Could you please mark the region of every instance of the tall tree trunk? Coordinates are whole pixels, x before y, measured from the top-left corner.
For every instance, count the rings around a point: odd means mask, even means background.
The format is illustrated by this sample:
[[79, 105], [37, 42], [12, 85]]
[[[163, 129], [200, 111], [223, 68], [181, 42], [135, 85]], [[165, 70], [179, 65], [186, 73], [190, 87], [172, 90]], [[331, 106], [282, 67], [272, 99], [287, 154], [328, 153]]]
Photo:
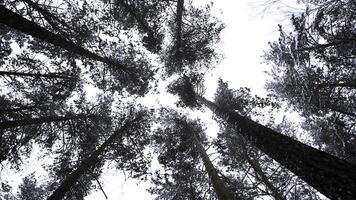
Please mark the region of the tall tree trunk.
[[47, 74], [31, 73], [16, 72], [12, 71], [0, 71], [0, 76], [18, 76], [27, 77], [42, 78], [63, 79], [72, 79], [72, 77], [68, 76], [58, 75], [60, 74], [54, 73]]
[[232, 200], [232, 198], [225, 186], [225, 185], [218, 175], [217, 171], [210, 160], [203, 146], [196, 135], [194, 133], [193, 138], [197, 147], [197, 149], [202, 159], [206, 170], [212, 183], [214, 190], [217, 195], [219, 200]]
[[132, 123], [141, 119], [140, 115], [134, 119], [124, 124], [120, 129], [115, 131], [105, 142], [88, 157], [82, 160], [77, 169], [67, 176], [65, 179], [57, 189], [49, 196], [47, 200], [60, 200], [64, 198], [66, 194], [70, 189], [79, 179], [79, 178], [93, 166], [98, 162], [99, 156], [103, 154], [108, 146], [118, 139]]
[[352, 200], [356, 199], [356, 166], [352, 164], [326, 153], [306, 145], [298, 141], [294, 140], [271, 129], [242, 116], [236, 112], [220, 108], [218, 106], [204, 98], [198, 96], [197, 100], [213, 111], [216, 115], [224, 120], [230, 125], [239, 130], [238, 133], [242, 135], [252, 144], [295, 174], [323, 194], [331, 199], [340, 200]]
[[0, 5], [0, 23], [4, 24], [12, 28], [28, 35], [30, 35], [40, 40], [48, 43], [62, 48], [68, 51], [90, 59], [102, 62], [114, 67], [120, 68], [122, 70], [127, 72], [130, 70], [117, 61], [107, 57], [103, 57], [88, 50], [66, 39], [61, 36], [51, 32], [33, 22], [28, 20], [6, 8], [4, 5]]
[[85, 119], [89, 118], [100, 117], [96, 115], [76, 115], [74, 116], [51, 116], [47, 117], [33, 118], [21, 120], [10, 121], [6, 121], [0, 122], [0, 130], [11, 128], [19, 127], [23, 126], [27, 126], [31, 125], [47, 123], [58, 122], [70, 120]]
[[[182, 49], [181, 51], [182, 31], [182, 27], [183, 21], [182, 23], [183, 18], [184, 4], [184, 0], [178, 0], [177, 4], [176, 15], [176, 37], [175, 46], [177, 54], [177, 59], [179, 62], [182, 62], [181, 57]], [[179, 66], [183, 66], [181, 65], [183, 64], [179, 63]]]

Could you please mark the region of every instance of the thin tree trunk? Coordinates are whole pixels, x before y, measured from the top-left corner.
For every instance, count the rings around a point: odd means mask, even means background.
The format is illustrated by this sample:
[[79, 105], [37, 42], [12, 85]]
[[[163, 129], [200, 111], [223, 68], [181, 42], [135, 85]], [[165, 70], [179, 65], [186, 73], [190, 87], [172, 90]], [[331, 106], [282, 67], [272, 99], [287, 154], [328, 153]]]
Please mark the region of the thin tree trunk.
[[221, 179], [220, 178], [215, 168], [209, 158], [203, 146], [196, 135], [194, 133], [193, 138], [197, 147], [197, 149], [202, 159], [206, 170], [209, 176], [213, 186], [214, 190], [217, 195], [219, 200], [232, 200], [232, 198], [225, 186], [225, 185]]
[[224, 120], [235, 128], [239, 130], [238, 133], [242, 135], [252, 144], [285, 167], [323, 194], [331, 199], [340, 200], [352, 200], [356, 199], [356, 166], [329, 154], [306, 145], [298, 141], [294, 140], [271, 129], [242, 116], [236, 112], [220, 108], [218, 106], [204, 98], [198, 96], [197, 100], [213, 111], [216, 115]]
[[77, 115], [73, 116], [51, 116], [47, 117], [33, 118], [21, 120], [9, 121], [5, 121], [0, 123], [0, 130], [17, 127], [33, 125], [38, 124], [48, 123], [65, 121], [69, 120], [84, 119], [98, 117], [97, 115]]
[[28, 73], [8, 71], [0, 71], [0, 76], [19, 76], [26, 77], [43, 78], [49, 78], [58, 79], [56, 78], [63, 79], [70, 79], [73, 77], [67, 76], [59, 75], [55, 73], [46, 74], [32, 73]]
[[[175, 45], [177, 53], [178, 51], [178, 56], [182, 55], [181, 54], [181, 47], [182, 27], [183, 21], [182, 23], [183, 18], [184, 2], [184, 0], [178, 0], [177, 4], [176, 17], [176, 43]], [[179, 60], [181, 60], [180, 56], [178, 59]]]
[[18, 112], [26, 110], [31, 110], [41, 108], [45, 106], [35, 105], [33, 106], [24, 106], [13, 108], [8, 108], [0, 109], [0, 113], [7, 113]]
[[117, 61], [107, 57], [103, 57], [88, 50], [66, 39], [61, 36], [51, 32], [40, 26], [35, 23], [28, 20], [6, 8], [4, 5], [0, 5], [0, 23], [4, 24], [12, 28], [28, 35], [30, 35], [42, 41], [46, 42], [55, 46], [60, 47], [68, 51], [90, 59], [102, 62], [114, 67], [120, 68], [122, 70], [127, 72], [130, 70]]
[[82, 160], [81, 162], [75, 171], [68, 175], [58, 188], [53, 192], [51, 196], [49, 196], [47, 200], [60, 200], [64, 198], [66, 194], [70, 189], [79, 179], [82, 175], [98, 162], [99, 156], [103, 154], [108, 146], [118, 139], [130, 125], [134, 122], [140, 120], [140, 115], [133, 120], [126, 123], [120, 129], [116, 131], [97, 149], [87, 158]]

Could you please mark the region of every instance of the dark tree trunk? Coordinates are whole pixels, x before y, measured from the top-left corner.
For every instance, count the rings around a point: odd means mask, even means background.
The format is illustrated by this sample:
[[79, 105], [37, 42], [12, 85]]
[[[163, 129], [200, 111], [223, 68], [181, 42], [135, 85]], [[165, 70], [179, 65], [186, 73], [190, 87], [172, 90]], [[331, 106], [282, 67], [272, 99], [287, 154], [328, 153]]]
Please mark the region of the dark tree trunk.
[[182, 24], [184, 5], [184, 0], [178, 0], [177, 4], [176, 17], [176, 49], [178, 53], [179, 56], [180, 54], [181, 49], [182, 31]]
[[6, 8], [4, 5], [0, 5], [0, 23], [4, 24], [12, 28], [21, 32], [39, 39], [40, 40], [48, 43], [62, 48], [68, 51], [90, 59], [102, 62], [107, 64], [121, 69], [121, 70], [128, 71], [128, 68], [117, 61], [106, 57], [103, 57], [88, 50], [87, 50], [80, 46], [66, 39], [61, 36], [51, 32], [40, 26], [35, 23], [28, 20]]
[[19, 127], [23, 126], [27, 126], [31, 125], [48, 123], [65, 121], [70, 120], [84, 119], [97, 117], [99, 116], [93, 115], [76, 115], [74, 116], [53, 116], [47, 117], [33, 118], [21, 120], [9, 121], [4, 121], [0, 123], [0, 130], [11, 128]]
[[0, 113], [7, 113], [18, 112], [26, 110], [32, 110], [37, 109], [44, 108], [44, 106], [36, 105], [30, 106], [30, 105], [28, 106], [23, 106], [12, 108], [2, 108], [0, 109]]
[[65, 76], [54, 73], [48, 74], [30, 73], [16, 72], [0, 71], [0, 76], [18, 76], [27, 77], [40, 78], [44, 78], [61, 79], [71, 79], [73, 78], [69, 76]]
[[83, 159], [75, 171], [68, 175], [58, 188], [49, 196], [47, 200], [60, 200], [64, 198], [66, 194], [70, 189], [76, 183], [80, 177], [82, 175], [86, 172], [98, 162], [99, 156], [103, 154], [108, 146], [111, 144], [120, 137], [129, 126], [134, 122], [140, 120], [140, 117], [136, 117], [135, 119], [126, 123], [120, 129], [116, 131], [97, 149], [87, 158]]
[[203, 161], [205, 168], [212, 183], [214, 190], [217, 195], [219, 200], [232, 200], [231, 196], [225, 186], [225, 185], [218, 175], [217, 171], [210, 160], [203, 146], [196, 135], [193, 135], [193, 138], [197, 147], [197, 149]]
[[329, 154], [306, 145], [298, 141], [294, 140], [271, 129], [242, 116], [236, 112], [220, 108], [218, 106], [202, 97], [197, 97], [198, 101], [206, 106], [214, 112], [218, 116], [224, 120], [230, 125], [237, 129], [239, 134], [243, 135], [249, 142], [288, 169], [323, 194], [333, 200], [352, 200], [356, 199], [356, 166]]

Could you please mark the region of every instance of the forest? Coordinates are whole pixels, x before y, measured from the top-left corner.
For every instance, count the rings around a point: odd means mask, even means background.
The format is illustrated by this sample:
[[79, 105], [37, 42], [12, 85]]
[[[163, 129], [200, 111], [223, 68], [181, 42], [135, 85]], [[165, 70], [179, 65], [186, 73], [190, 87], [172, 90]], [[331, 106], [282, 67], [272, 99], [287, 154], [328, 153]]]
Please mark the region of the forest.
[[[224, 59], [220, 36], [226, 25], [212, 11], [215, 3], [205, 1], [179, 0], [1, 0], [0, 5], [0, 200], [87, 200], [93, 192], [100, 192], [100, 199], [119, 199], [107, 193], [107, 183], [101, 178], [110, 170], [121, 172], [129, 179], [150, 185], [145, 190], [151, 195], [146, 199], [181, 200], [325, 200], [356, 200], [356, 0], [306, 0], [297, 2], [305, 5], [304, 12], [288, 15], [289, 26], [275, 24], [279, 37], [267, 42], [270, 47], [260, 54], [271, 69], [266, 72], [270, 78], [265, 84], [267, 96], [258, 96], [248, 87], [233, 88], [222, 77], [218, 81], [213, 99], [206, 96], [208, 78], [206, 74], [219, 69], [219, 63]], [[275, 123], [278, 113], [289, 115], [286, 108], [298, 114], [300, 122], [296, 124], [286, 118], [280, 123]], [[6, 174], [17, 174], [42, 160], [38, 169], [23, 176], [10, 177]], [[207, 134], [213, 129], [201, 116], [209, 116], [219, 127], [215, 134]], [[150, 98], [158, 98], [164, 101], [174, 101], [171, 107], [158, 102], [150, 103]], [[17, 184], [12, 178], [20, 179]]]

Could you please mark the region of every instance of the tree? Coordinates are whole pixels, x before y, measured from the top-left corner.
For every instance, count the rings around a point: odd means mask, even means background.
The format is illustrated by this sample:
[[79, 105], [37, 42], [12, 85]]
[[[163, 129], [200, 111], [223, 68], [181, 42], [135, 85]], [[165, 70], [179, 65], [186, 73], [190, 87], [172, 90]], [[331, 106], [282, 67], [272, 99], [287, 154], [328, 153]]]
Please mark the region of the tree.
[[[240, 131], [223, 122], [223, 120], [216, 118], [221, 130], [215, 143], [221, 156], [221, 164], [226, 167], [231, 177], [236, 177], [237, 181], [242, 182], [247, 198], [255, 198], [261, 196], [269, 195], [276, 199], [292, 199], [299, 198], [318, 199], [318, 196], [314, 190], [304, 182], [297, 178], [282, 166], [277, 163], [260, 151], [251, 145], [241, 134], [235, 134]], [[267, 124], [277, 131], [285, 135], [295, 138], [294, 135], [297, 129], [290, 123], [284, 120], [282, 123], [276, 126], [273, 123], [274, 118], [272, 114], [264, 114], [267, 113], [272, 113], [279, 110], [280, 106], [274, 102], [273, 98], [261, 98], [257, 96], [252, 96], [248, 88], [240, 88], [235, 90], [228, 87], [228, 83], [219, 79], [217, 90], [215, 98], [215, 103], [221, 107], [239, 112], [241, 115], [258, 120], [261, 123]]]
[[[149, 116], [143, 111], [138, 112], [129, 117], [133, 118], [125, 120], [125, 121], [121, 127], [114, 131], [112, 135], [102, 144], [86, 158], [83, 159], [74, 171], [67, 175], [66, 177], [53, 193], [48, 197], [48, 200], [55, 200], [55, 199], [59, 200], [63, 198], [74, 184], [77, 182], [80, 177], [100, 162], [100, 157], [104, 156], [105, 151], [107, 151], [109, 147], [113, 145], [116, 140], [124, 140], [118, 138], [124, 138], [126, 134], [133, 134], [131, 133], [126, 133], [129, 131], [135, 130], [137, 133], [141, 127], [147, 129], [148, 127], [143, 124], [148, 123]], [[145, 131], [147, 130], [142, 130]]]
[[7, 181], [1, 181], [0, 184], [1, 184], [0, 187], [0, 196], [2, 199], [9, 200], [16, 200], [16, 196], [12, 193], [13, 188], [9, 185]]
[[[81, 127], [99, 126], [103, 126], [109, 123], [110, 119], [109, 115], [110, 111], [111, 99], [103, 97], [98, 99], [97, 100], [96, 104], [91, 104], [86, 101], [83, 93], [80, 99], [77, 100], [76, 105], [68, 107], [61, 105], [59, 107], [48, 105], [35, 106], [34, 108], [19, 111], [17, 110], [7, 113], [1, 113], [2, 120], [0, 121], [1, 141], [2, 141], [1, 146], [2, 151], [1, 161], [8, 160], [15, 163], [20, 160], [19, 154], [20, 152], [25, 155], [31, 152], [33, 142], [40, 144], [47, 148], [51, 148], [59, 140], [66, 138], [71, 138], [76, 141], [80, 138], [78, 134]], [[25, 153], [20, 149], [26, 149]], [[65, 144], [67, 142], [61, 141]]]
[[[188, 176], [199, 176], [200, 172], [193, 166], [197, 165], [197, 160], [199, 157], [202, 159], [205, 170], [209, 177], [214, 190], [218, 199], [232, 199], [232, 196], [226, 188], [217, 171], [211, 161], [202, 143], [204, 142], [204, 133], [199, 121], [191, 120], [182, 115], [177, 113], [173, 110], [163, 109], [160, 113], [164, 127], [163, 129], [158, 129], [155, 135], [154, 140], [158, 149], [161, 154], [158, 158], [160, 162], [167, 170], [164, 171], [171, 171], [172, 175], [176, 182], [181, 183], [175, 186], [181, 188], [174, 192], [170, 191], [173, 198], [177, 198], [180, 199], [188, 197], [198, 199], [202, 198], [202, 194], [199, 194], [198, 189], [192, 188], [192, 185], [204, 185], [204, 183], [197, 184], [196, 182], [197, 181]], [[160, 181], [160, 175], [154, 182], [159, 185], [160, 184], [163, 188], [157, 191], [153, 190], [163, 196], [165, 190], [172, 189], [169, 184], [170, 182], [166, 177], [166, 183]], [[188, 193], [185, 192], [186, 189], [192, 192]]]
[[18, 14], [13, 12], [2, 5], [1, 8], [0, 23], [4, 24], [16, 30], [26, 34], [34, 37], [44, 42], [48, 43], [66, 50], [71, 53], [73, 53], [88, 59], [104, 63], [109, 66], [107, 67], [113, 76], [117, 78], [121, 78], [120, 86], [126, 88], [127, 92], [137, 93], [141, 95], [145, 94], [148, 86], [148, 82], [152, 77], [152, 72], [147, 68], [140, 68], [140, 70], [149, 70], [142, 76], [138, 76], [138, 70], [131, 66], [142, 66], [142, 61], [137, 64], [131, 63], [130, 65], [127, 60], [119, 61], [108, 57], [102, 56], [92, 52], [73, 42], [58, 34], [51, 32], [35, 23], [24, 18]]
[[354, 125], [356, 117], [355, 98], [355, 72], [354, 68], [355, 52], [355, 32], [353, 28], [355, 17], [355, 3], [352, 1], [328, 1], [328, 3], [313, 1], [310, 8], [305, 11], [301, 16], [292, 16], [291, 21], [294, 30], [288, 34], [279, 26], [280, 36], [278, 41], [270, 43], [270, 50], [266, 52], [265, 57], [266, 62], [272, 65], [272, 69], [270, 73], [272, 80], [267, 83], [267, 89], [281, 100], [285, 100], [305, 117], [305, 126], [308, 130], [313, 132], [313, 138], [327, 151], [351, 162], [355, 162], [355, 153], [351, 150], [354, 145], [355, 137], [351, 130], [354, 130]]
[[37, 182], [33, 173], [23, 178], [23, 183], [19, 186], [20, 190], [19, 194], [16, 196], [21, 199], [32, 200], [37, 200], [44, 199], [46, 192]]
[[169, 22], [170, 31], [171, 45], [169, 45], [163, 50], [164, 52], [162, 59], [165, 64], [166, 71], [166, 75], [169, 76], [173, 74], [181, 74], [193, 72], [198, 72], [209, 68], [213, 68], [215, 63], [219, 61], [219, 56], [214, 48], [214, 44], [218, 42], [220, 38], [219, 35], [225, 26], [218, 19], [212, 16], [210, 12], [211, 6], [210, 4], [202, 8], [197, 8], [192, 5], [190, 1], [178, 0], [176, 7], [176, 16]]
[[[25, 146], [32, 140], [37, 138], [42, 132], [38, 132], [42, 127], [44, 130], [46, 126], [56, 125], [60, 126], [71, 120], [83, 120], [97, 117], [99, 116], [81, 115], [75, 116], [53, 116], [38, 118], [18, 120], [16, 121], [5, 121], [0, 123], [1, 139], [2, 143], [1, 144], [2, 155], [0, 160], [2, 161], [8, 159], [9, 154], [16, 157], [17, 152], [20, 147]], [[27, 131], [24, 131], [23, 127], [27, 127]], [[20, 136], [19, 133], [23, 133]]]
[[164, 27], [165, 12], [167, 12], [167, 8], [171, 3], [168, 1], [133, 1], [117, 0], [119, 1], [114, 1], [111, 10], [115, 20], [116, 20], [123, 24], [124, 28], [128, 28], [137, 27], [138, 31], [144, 35], [142, 39], [143, 44], [146, 48], [154, 53], [157, 53], [161, 50], [164, 36], [162, 28]]
[[[40, 186], [49, 193], [53, 192], [51, 198], [83, 199], [93, 187], [93, 182], [98, 179], [106, 162], [115, 163], [117, 168], [129, 170], [131, 177], [145, 179], [148, 173], [148, 158], [144, 151], [150, 140], [148, 132], [151, 127], [148, 117], [139, 122], [123, 124], [136, 116], [138, 106], [129, 106], [132, 112], [124, 113], [122, 105], [127, 100], [117, 94], [144, 96], [151, 87], [153, 76], [159, 69], [152, 68], [154, 53], [163, 57], [162, 62], [167, 63], [165, 57], [182, 60], [183, 66], [166, 67], [171, 74], [186, 71], [191, 63], [196, 67], [212, 63], [218, 58], [213, 46], [219, 39], [218, 33], [223, 29], [222, 23], [210, 14], [210, 5], [196, 9], [191, 1], [132, 1], [122, 0], [110, 2], [106, 1], [92, 3], [67, 0], [56, 2], [24, 0], [5, 0], [5, 4], [0, 5], [0, 24], [1, 28], [0, 53], [0, 84], [4, 85], [0, 98], [0, 108], [1, 150], [6, 149], [0, 158], [4, 160], [17, 162], [30, 153], [33, 145], [37, 145], [53, 159], [53, 163], [46, 163], [49, 176], [45, 184]], [[193, 139], [194, 149], [188, 149], [196, 154], [194, 162], [198, 162], [200, 156], [219, 198], [228, 199], [228, 195], [218, 172], [214, 167], [203, 146], [204, 138], [199, 135], [188, 139]], [[180, 171], [184, 172], [184, 166], [188, 166], [190, 172], [183, 174], [175, 173], [176, 178], [181, 181], [178, 185], [190, 184], [191, 198], [202, 196], [198, 191], [194, 191], [194, 177], [200, 177], [205, 181], [209, 180], [202, 171], [180, 160]], [[31, 181], [25, 180], [23, 193], [34, 198], [42, 198], [48, 194], [30, 194], [32, 188], [35, 193], [39, 188], [35, 180]], [[88, 101], [85, 92], [87, 86], [94, 87], [103, 98]], [[115, 127], [124, 127], [125, 131], [122, 136]], [[171, 10], [171, 6], [177, 6], [177, 13]], [[112, 101], [117, 101], [119, 106], [113, 106]], [[211, 189], [208, 184], [200, 187]], [[148, 115], [149, 111], [141, 111]], [[196, 125], [197, 131], [201, 129]]]
[[[288, 169], [324, 195], [332, 199], [342, 198], [345, 199], [353, 199], [356, 195], [354, 192], [356, 185], [354, 181], [356, 167], [352, 164], [326, 153], [311, 147], [289, 137], [281, 134], [248, 118], [243, 116], [235, 111], [220, 107], [216, 104], [202, 97], [195, 94], [192, 83], [186, 78], [180, 78], [170, 89], [181, 96], [183, 102], [188, 102], [187, 106], [194, 107], [193, 103], [199, 102], [214, 112], [214, 114], [239, 131], [237, 133], [245, 137], [250, 143]], [[179, 87], [179, 91], [174, 89]], [[192, 94], [190, 97], [186, 94]]]

